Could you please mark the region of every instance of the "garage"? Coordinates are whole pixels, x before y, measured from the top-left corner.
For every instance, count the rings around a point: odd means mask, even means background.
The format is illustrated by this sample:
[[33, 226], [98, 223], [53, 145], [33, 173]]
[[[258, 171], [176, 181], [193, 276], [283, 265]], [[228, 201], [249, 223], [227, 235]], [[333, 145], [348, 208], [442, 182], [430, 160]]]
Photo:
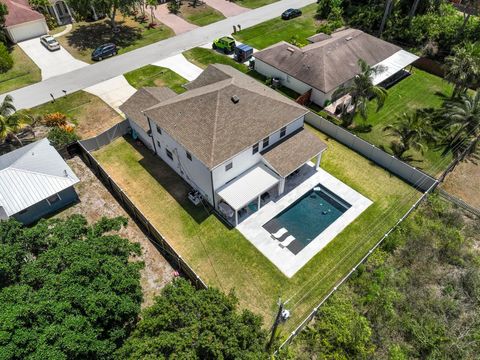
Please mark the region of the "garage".
[[8, 14], [5, 19], [5, 28], [7, 35], [12, 42], [15, 43], [40, 36], [48, 33], [48, 28], [44, 16], [40, 13], [30, 8], [28, 1], [22, 0], [2, 0], [7, 6], [8, 10]]

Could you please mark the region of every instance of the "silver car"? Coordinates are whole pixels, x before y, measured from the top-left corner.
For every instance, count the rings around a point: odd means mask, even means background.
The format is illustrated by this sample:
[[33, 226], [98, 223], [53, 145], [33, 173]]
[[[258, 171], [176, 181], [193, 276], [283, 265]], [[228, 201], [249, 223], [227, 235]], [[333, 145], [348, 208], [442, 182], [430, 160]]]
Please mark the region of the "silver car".
[[44, 45], [47, 49], [51, 51], [58, 50], [60, 49], [60, 45], [56, 39], [53, 36], [49, 35], [45, 35], [40, 37], [40, 41], [42, 45]]

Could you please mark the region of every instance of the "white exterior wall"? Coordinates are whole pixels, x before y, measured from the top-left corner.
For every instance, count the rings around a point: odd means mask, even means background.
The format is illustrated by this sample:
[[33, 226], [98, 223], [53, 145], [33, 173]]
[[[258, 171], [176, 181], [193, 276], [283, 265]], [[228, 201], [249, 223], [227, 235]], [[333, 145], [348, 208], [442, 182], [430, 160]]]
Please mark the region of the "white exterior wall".
[[[260, 152], [264, 150], [263, 145], [263, 140], [259, 140], [259, 152], [252, 154], [253, 149], [253, 145], [238, 154], [232, 158], [224, 162], [212, 170], [213, 182], [213, 188], [216, 190], [242, 173], [261, 161], [263, 160]], [[286, 137], [289, 134], [302, 127], [304, 123], [304, 115], [287, 125]], [[280, 140], [280, 128], [276, 132], [270, 135], [269, 146], [264, 149], [270, 147]], [[232, 161], [233, 166], [230, 170], [226, 171], [225, 166]]]
[[304, 83], [269, 65], [265, 63], [260, 60], [256, 59], [255, 62], [255, 70], [261, 74], [268, 77], [275, 77], [280, 79], [282, 85], [291, 89], [295, 91], [301, 95], [312, 89], [311, 101], [322, 107], [325, 105], [325, 101], [330, 100], [332, 95], [334, 91], [329, 92], [331, 93], [326, 94], [317, 89], [313, 89], [311, 86]]
[[143, 128], [138, 125], [135, 121], [128, 119], [130, 127], [135, 131], [138, 137], [143, 143], [147, 147], [152, 150], [154, 149], [153, 146], [152, 139]]
[[30, 39], [44, 35], [48, 33], [48, 28], [45, 19], [39, 19], [33, 21], [16, 25], [10, 26], [6, 28], [7, 34], [11, 41], [15, 43]]
[[[156, 153], [176, 172], [194, 188], [200, 192], [205, 199], [213, 205], [212, 187], [210, 170], [192, 154], [192, 160], [187, 159], [185, 148], [162, 129], [162, 134], [158, 133], [156, 125], [153, 121], [149, 120], [152, 131], [152, 137], [155, 142]], [[173, 155], [173, 161], [166, 155], [166, 149], [170, 150]], [[158, 145], [158, 140], [160, 143], [160, 148]]]

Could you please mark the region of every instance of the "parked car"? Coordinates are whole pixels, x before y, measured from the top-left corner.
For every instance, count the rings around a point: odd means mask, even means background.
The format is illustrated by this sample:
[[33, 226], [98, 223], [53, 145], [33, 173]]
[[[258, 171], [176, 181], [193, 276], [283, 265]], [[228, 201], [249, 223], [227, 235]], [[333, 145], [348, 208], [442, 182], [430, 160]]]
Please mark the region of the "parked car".
[[298, 17], [302, 15], [302, 11], [299, 9], [295, 9], [292, 8], [288, 9], [282, 13], [281, 18], [284, 20], [288, 20], [293, 18]]
[[45, 36], [41, 36], [40, 39], [41, 44], [49, 50], [51, 51], [60, 50], [60, 45], [56, 39], [52, 36], [50, 35], [43, 35]]
[[235, 40], [233, 38], [226, 36], [222, 37], [214, 40], [213, 43], [212, 48], [221, 50], [225, 53], [229, 53], [233, 52], [236, 46]]
[[117, 49], [115, 44], [111, 43], [107, 43], [100, 46], [95, 49], [92, 54], [91, 59], [95, 61], [100, 61], [108, 57], [109, 57], [113, 56], [117, 54]]

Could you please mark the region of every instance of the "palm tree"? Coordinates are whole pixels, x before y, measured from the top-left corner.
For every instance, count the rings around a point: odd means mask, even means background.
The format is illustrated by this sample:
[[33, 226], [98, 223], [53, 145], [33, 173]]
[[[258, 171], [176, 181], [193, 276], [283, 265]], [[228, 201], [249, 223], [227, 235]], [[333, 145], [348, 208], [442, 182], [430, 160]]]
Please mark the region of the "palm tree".
[[158, 4], [158, 0], [146, 0], [146, 4], [150, 7], [151, 21], [152, 26], [154, 23], [154, 8], [155, 10]]
[[354, 117], [358, 111], [363, 119], [367, 120], [367, 106], [370, 99], [374, 98], [377, 103], [377, 111], [382, 108], [388, 94], [384, 88], [373, 84], [373, 76], [386, 70], [381, 66], [372, 67], [363, 60], [359, 58], [358, 64], [361, 70], [359, 74], [355, 76], [351, 85], [339, 88], [338, 90], [334, 92], [333, 97], [334, 98], [341, 94], [349, 93], [352, 98], [353, 111], [349, 114], [347, 112], [346, 116], [350, 116], [350, 124], [352, 123]]
[[22, 112], [17, 112], [15, 107], [13, 104], [13, 98], [8, 94], [3, 101], [0, 106], [0, 141], [5, 142], [3, 141], [12, 139], [17, 142], [21, 146], [23, 146], [23, 143], [18, 136], [18, 132], [28, 127], [31, 122], [31, 117], [26, 114]]
[[387, 132], [388, 134], [397, 138], [391, 142], [390, 147], [395, 157], [408, 161], [414, 160], [411, 156], [405, 156], [405, 152], [411, 149], [419, 151], [423, 154], [424, 146], [420, 141], [427, 137], [428, 133], [426, 130], [426, 124], [423, 120], [419, 112], [412, 113], [404, 113], [392, 124], [384, 127], [383, 131]]
[[454, 48], [454, 55], [448, 56], [445, 60], [446, 69], [445, 78], [454, 85], [454, 89], [452, 95], [454, 97], [466, 92], [471, 85], [476, 84], [480, 82], [480, 45], [471, 43], [467, 43]]
[[462, 160], [467, 156], [474, 154], [476, 151], [480, 137], [480, 90], [473, 94], [466, 93], [462, 94], [458, 98], [445, 102], [442, 113], [443, 113], [438, 125], [439, 130], [442, 141], [439, 145], [444, 146], [444, 154], [451, 152], [458, 159]]

